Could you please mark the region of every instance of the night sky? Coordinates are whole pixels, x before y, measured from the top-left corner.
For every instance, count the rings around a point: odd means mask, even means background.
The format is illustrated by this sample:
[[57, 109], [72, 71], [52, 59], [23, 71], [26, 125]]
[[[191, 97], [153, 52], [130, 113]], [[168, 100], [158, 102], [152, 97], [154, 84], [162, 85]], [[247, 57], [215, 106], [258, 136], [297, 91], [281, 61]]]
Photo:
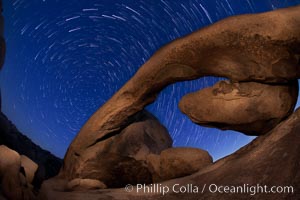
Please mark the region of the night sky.
[[[231, 15], [261, 12], [294, 5], [300, 4], [300, 0], [131, 0], [115, 1], [97, 0], [3, 0], [5, 22], [5, 36], [7, 44], [6, 62], [0, 76], [2, 96], [2, 108], [4, 113], [15, 123], [19, 130], [25, 134], [37, 144], [58, 156], [63, 157], [67, 148], [86, 120], [118, 90], [125, 82], [129, 80], [143, 63], [158, 49], [163, 45], [177, 38]], [[174, 146], [191, 146], [208, 150], [215, 160], [231, 153], [251, 141], [254, 137], [248, 137], [234, 131], [223, 131], [197, 126], [179, 111], [178, 102], [183, 95], [214, 84], [221, 78], [208, 77], [193, 81], [178, 83], [170, 86], [163, 91], [155, 103], [147, 107], [168, 129], [174, 140]]]

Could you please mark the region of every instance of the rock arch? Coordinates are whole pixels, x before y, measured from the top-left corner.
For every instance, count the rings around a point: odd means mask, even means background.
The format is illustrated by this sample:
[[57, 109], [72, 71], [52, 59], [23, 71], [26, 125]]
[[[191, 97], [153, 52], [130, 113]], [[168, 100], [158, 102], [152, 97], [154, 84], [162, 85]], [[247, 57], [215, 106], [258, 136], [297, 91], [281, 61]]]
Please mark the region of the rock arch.
[[[298, 87], [297, 80], [300, 76], [300, 66], [299, 62], [300, 48], [300, 6], [260, 14], [244, 15], [231, 17], [176, 40], [166, 45], [156, 52], [117, 93], [98, 110], [90, 118], [82, 128], [70, 146], [66, 154], [61, 174], [68, 179], [80, 178], [87, 167], [84, 163], [90, 160], [98, 161], [100, 144], [104, 140], [119, 133], [130, 124], [130, 117], [143, 110], [145, 106], [154, 101], [158, 93], [168, 85], [180, 81], [196, 79], [207, 75], [226, 77], [231, 80], [228, 94], [233, 93], [241, 98], [247, 92], [251, 94], [258, 90], [269, 94], [271, 98], [281, 96], [278, 100], [279, 104], [288, 99], [288, 105], [279, 115], [275, 109], [271, 109], [272, 105], [265, 102], [269, 109], [268, 113], [263, 113], [259, 116], [263, 122], [270, 122], [267, 129], [263, 129], [262, 125], [255, 125], [255, 131], [245, 132], [249, 134], [260, 134], [265, 133], [291, 114], [296, 103]], [[220, 122], [215, 123], [208, 121], [207, 125], [220, 127]], [[214, 87], [207, 97], [209, 100], [216, 92]], [[257, 109], [258, 101], [251, 102], [252, 108]], [[232, 128], [231, 122], [226, 122], [226, 127]], [[184, 97], [182, 105], [188, 102]], [[182, 110], [190, 116], [188, 112], [181, 106]], [[246, 91], [241, 92], [241, 88], [247, 88]], [[191, 116], [196, 120], [200, 116]], [[273, 91], [282, 90], [279, 94]], [[239, 86], [237, 91], [232, 88]], [[237, 128], [237, 130], [244, 130], [244, 128]], [[262, 97], [261, 101], [267, 100]], [[223, 116], [227, 117], [233, 113]], [[254, 119], [252, 123], [258, 121]]]

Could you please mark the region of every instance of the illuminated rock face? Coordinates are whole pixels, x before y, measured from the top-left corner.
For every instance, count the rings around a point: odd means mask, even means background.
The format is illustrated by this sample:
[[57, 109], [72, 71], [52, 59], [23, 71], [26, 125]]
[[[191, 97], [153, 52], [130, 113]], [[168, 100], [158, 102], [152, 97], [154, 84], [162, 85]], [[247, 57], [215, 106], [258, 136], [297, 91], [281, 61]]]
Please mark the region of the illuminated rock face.
[[147, 164], [150, 171], [151, 171], [153, 182], [157, 183], [176, 178], [190, 175], [202, 169], [211, 165], [212, 163], [212, 157], [206, 151], [199, 149], [195, 148], [179, 147], [174, 148], [170, 148], [162, 151], [160, 155], [151, 154], [147, 156]]
[[152, 182], [152, 176], [146, 164], [146, 157], [150, 154], [157, 154], [166, 149], [172, 147], [172, 140], [166, 128], [160, 124], [158, 120], [153, 115], [148, 112], [143, 110], [130, 118], [130, 125], [124, 128], [121, 132], [103, 140], [98, 142], [98, 149], [94, 151], [89, 151], [85, 156], [89, 158], [97, 155], [97, 159], [85, 159], [85, 157], [81, 157], [81, 168], [78, 168], [76, 172], [84, 179], [93, 179], [100, 180], [110, 188], [123, 187], [129, 184], [145, 183], [147, 184]]
[[33, 187], [31, 184], [33, 179], [32, 175], [36, 172], [37, 166], [34, 162], [27, 158], [25, 160], [23, 155], [21, 156], [15, 151], [12, 150], [3, 145], [0, 145], [0, 180], [1, 185], [0, 198], [1, 196], [1, 191], [7, 199], [13, 199], [17, 200], [30, 199], [30, 200], [35, 199], [33, 192]]
[[[124, 128], [130, 125], [130, 117], [142, 110], [147, 105], [153, 102], [160, 91], [170, 84], [180, 81], [196, 79], [207, 75], [225, 77], [240, 86], [240, 98], [245, 93], [251, 94], [261, 90], [262, 96], [255, 99], [244, 97], [244, 102], [236, 105], [246, 104], [246, 108], [252, 109], [260, 114], [255, 117], [243, 109], [241, 121], [231, 121], [226, 117], [233, 117], [234, 113], [223, 113], [218, 121], [214, 121], [213, 114], [209, 114], [212, 120], [201, 121], [203, 113], [192, 113], [189, 106], [185, 105], [190, 96], [185, 97], [181, 103], [181, 109], [197, 123], [221, 128], [239, 130], [251, 135], [260, 135], [265, 133], [291, 114], [296, 100], [297, 84], [295, 80], [300, 77], [299, 57], [300, 53], [300, 6], [260, 14], [244, 15], [231, 17], [216, 23], [170, 43], [158, 50], [120, 90], [97, 111], [91, 117], [82, 128], [68, 149], [65, 158], [61, 174], [70, 180], [76, 178], [82, 178], [85, 160], [92, 160], [96, 163], [101, 157], [101, 142], [113, 135], [121, 133]], [[209, 112], [222, 107], [226, 102], [221, 100], [216, 108], [209, 107]], [[266, 104], [266, 114], [261, 108], [260, 102]], [[205, 98], [211, 103], [214, 92]], [[202, 112], [201, 108], [197, 107], [195, 102], [192, 107]], [[204, 91], [197, 94], [197, 101], [202, 101], [198, 94], [204, 94]], [[237, 110], [237, 106], [232, 106], [232, 109]], [[270, 95], [266, 100], [262, 98]], [[280, 107], [285, 100], [285, 105]], [[230, 87], [236, 87], [233, 83]], [[236, 93], [228, 93], [229, 96]]]
[[281, 85], [270, 85], [253, 82], [231, 83], [228, 81], [221, 81], [210, 88], [206, 88], [197, 92], [186, 95], [181, 100], [178, 107], [194, 122], [200, 125], [219, 128], [224, 130], [228, 129], [242, 132], [248, 135], [261, 135], [266, 133], [276, 126], [281, 121], [292, 113], [297, 101], [298, 93], [298, 82], [294, 81], [290, 83]]
[[[211, 156], [201, 151], [197, 160], [193, 157], [186, 159], [196, 168], [187, 174], [185, 166], [175, 164], [184, 171], [179, 174], [164, 174], [162, 180], [190, 174], [197, 170], [196, 174], [177, 180], [172, 180], [164, 184], [194, 184], [200, 186], [213, 183], [219, 185], [230, 184], [241, 185], [245, 183], [256, 184], [258, 179], [263, 184], [272, 186], [275, 180], [278, 185], [293, 184], [296, 189], [300, 189], [299, 158], [299, 125], [300, 117], [299, 110], [291, 115], [297, 96], [297, 84], [295, 80], [300, 77], [299, 65], [300, 23], [300, 6], [261, 14], [237, 16], [226, 19], [183, 38], [174, 41], [157, 51], [123, 87], [102, 107], [91, 117], [69, 147], [60, 176], [44, 183], [40, 195], [40, 199], [141, 199], [157, 199], [161, 194], [155, 195], [127, 193], [123, 189], [102, 191], [93, 193], [84, 190], [121, 186], [127, 182], [136, 183], [152, 181], [153, 175], [142, 158], [149, 153], [143, 148], [137, 152], [130, 143], [133, 139], [129, 137], [117, 142], [117, 137], [122, 138], [127, 130], [136, 124], [132, 118], [154, 100], [159, 92], [168, 85], [179, 81], [190, 80], [210, 75], [226, 77], [234, 83], [220, 83], [215, 86], [184, 97], [179, 107], [195, 122], [203, 125], [242, 131], [247, 134], [259, 135], [268, 132], [237, 152], [215, 163], [211, 163]], [[11, 138], [10, 130], [17, 130], [5, 116], [0, 113], [0, 124], [6, 134], [3, 141], [29, 154], [34, 154], [36, 159], [41, 159], [38, 170], [44, 177], [57, 169], [61, 162], [48, 152], [41, 152], [39, 147], [26, 148], [33, 143], [17, 133], [13, 136], [23, 143], [16, 145]], [[19, 195], [19, 192], [12, 193], [11, 184], [20, 185], [26, 178], [21, 176], [15, 177], [18, 168], [11, 168], [4, 176], [4, 182], [9, 182], [4, 189], [8, 195]], [[158, 176], [168, 171], [168, 167], [181, 158], [182, 152], [171, 149], [169, 153], [162, 153], [161, 157], [164, 170], [158, 172]], [[169, 193], [167, 199], [198, 199], [200, 195]], [[158, 153], [168, 146], [169, 140], [165, 139], [153, 149], [142, 140], [144, 146], [149, 147], [152, 153]], [[232, 196], [214, 195], [208, 192], [200, 196], [205, 199], [213, 199], [217, 198], [232, 199]], [[4, 38], [0, 39], [1, 54], [0, 65], [4, 59]], [[147, 129], [143, 125], [131, 131], [143, 132], [147, 136]], [[266, 194], [259, 194], [256, 199], [265, 199]], [[278, 199], [291, 199], [288, 193]], [[207, 104], [204, 111], [201, 104], [205, 99]], [[69, 192], [76, 189], [76, 193], [64, 192], [66, 188]], [[119, 155], [123, 152], [131, 155]], [[217, 103], [212, 99], [217, 96]], [[226, 101], [231, 98], [232, 104]], [[225, 106], [228, 110], [222, 113]], [[160, 137], [155, 137], [158, 143]], [[209, 113], [204, 116], [202, 112]], [[240, 115], [235, 115], [232, 110]], [[300, 198], [297, 193], [296, 199]], [[118, 144], [122, 145], [114, 148]]]

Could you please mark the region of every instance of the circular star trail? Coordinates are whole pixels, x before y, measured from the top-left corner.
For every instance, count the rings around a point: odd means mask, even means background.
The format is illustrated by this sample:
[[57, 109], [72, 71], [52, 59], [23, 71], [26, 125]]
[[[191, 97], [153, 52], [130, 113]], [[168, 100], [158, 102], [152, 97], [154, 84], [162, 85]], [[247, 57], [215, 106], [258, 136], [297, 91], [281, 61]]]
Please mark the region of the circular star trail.
[[[129, 80], [143, 63], [158, 49], [164, 44], [231, 15], [260, 12], [298, 4], [299, 0], [288, 0], [284, 1], [272, 0], [259, 1], [251, 0], [189, 0], [185, 1], [163, 0], [148, 1], [144, 0], [131, 1], [127, 0], [120, 1], [92, 0], [85, 1], [33, 0], [4, 0], [5, 34], [7, 45], [6, 63], [1, 73], [1, 85], [4, 111], [20, 130], [35, 142], [62, 158], [67, 148], [86, 120], [118, 90], [125, 83]], [[185, 94], [212, 85], [221, 78], [208, 77], [193, 81], [177, 83], [166, 88], [160, 95], [155, 103], [147, 107], [168, 129], [173, 138], [175, 146], [190, 146], [202, 148], [209, 151], [216, 160], [236, 150], [253, 139], [236, 132], [204, 128], [193, 124], [187, 117], [180, 113], [178, 106], [179, 99]]]

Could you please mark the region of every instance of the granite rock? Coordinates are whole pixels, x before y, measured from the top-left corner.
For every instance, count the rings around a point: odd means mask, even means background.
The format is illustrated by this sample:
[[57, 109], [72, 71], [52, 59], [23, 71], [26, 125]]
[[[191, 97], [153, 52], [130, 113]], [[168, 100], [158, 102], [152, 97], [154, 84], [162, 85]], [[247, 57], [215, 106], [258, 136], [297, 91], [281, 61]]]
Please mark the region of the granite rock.
[[220, 81], [212, 87], [203, 89], [197, 92], [188, 94], [183, 97], [180, 102], [179, 105], [180, 110], [190, 118], [194, 122], [200, 125], [219, 128], [223, 130], [234, 130], [242, 132], [248, 135], [262, 135], [266, 133], [276, 126], [281, 121], [287, 117], [293, 112], [298, 96], [298, 81], [293, 81], [293, 82], [281, 85], [273, 85], [251, 82], [234, 83], [227, 81]]
[[152, 154], [148, 155], [147, 159], [147, 163], [153, 178], [153, 182], [160, 182], [176, 178], [187, 176], [192, 174], [212, 164], [212, 157], [208, 153], [208, 152], [200, 149], [194, 148], [186, 148], [180, 147], [182, 148], [176, 147], [178, 148], [170, 148], [161, 152], [160, 156]]
[[196, 79], [205, 76], [218, 76], [225, 77], [235, 82], [259, 82], [267, 84], [285, 84], [300, 77], [299, 57], [300, 53], [300, 6], [296, 6], [264, 13], [235, 16], [228, 18], [186, 36], [173, 41], [158, 50], [136, 73], [119, 91], [98, 110], [94, 113], [82, 128], [71, 144], [64, 159], [62, 174], [68, 177], [80, 176], [86, 169], [81, 168], [78, 173], [82, 160], [96, 159], [94, 155], [87, 152], [97, 152], [101, 145], [102, 140], [122, 131], [130, 122], [130, 118], [156, 99], [159, 92], [167, 86], [175, 82]]

